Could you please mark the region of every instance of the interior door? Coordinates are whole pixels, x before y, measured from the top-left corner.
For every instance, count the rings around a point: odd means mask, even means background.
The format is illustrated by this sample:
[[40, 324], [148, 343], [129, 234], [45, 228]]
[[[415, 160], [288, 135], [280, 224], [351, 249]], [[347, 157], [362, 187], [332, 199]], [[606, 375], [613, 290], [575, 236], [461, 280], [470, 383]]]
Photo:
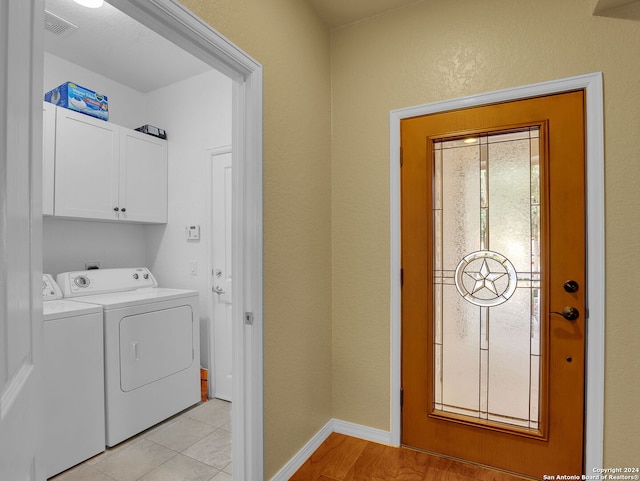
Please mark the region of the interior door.
[[232, 154], [229, 152], [211, 156], [213, 201], [212, 213], [213, 237], [213, 305], [214, 387], [213, 396], [220, 399], [231, 401], [233, 382], [232, 363], [232, 253], [231, 232], [232, 210]]
[[42, 133], [42, 33], [43, 15], [43, 3], [38, 0], [11, 0], [0, 2], [0, 72], [0, 191], [0, 327], [0, 480], [44, 480], [43, 460], [41, 455], [42, 397], [39, 386], [42, 349], [41, 261], [42, 243], [41, 193]]
[[405, 119], [401, 124], [402, 162], [402, 377], [403, 399], [402, 440], [406, 445], [538, 478], [547, 473], [582, 474], [583, 454], [585, 294], [584, 91], [567, 93]]

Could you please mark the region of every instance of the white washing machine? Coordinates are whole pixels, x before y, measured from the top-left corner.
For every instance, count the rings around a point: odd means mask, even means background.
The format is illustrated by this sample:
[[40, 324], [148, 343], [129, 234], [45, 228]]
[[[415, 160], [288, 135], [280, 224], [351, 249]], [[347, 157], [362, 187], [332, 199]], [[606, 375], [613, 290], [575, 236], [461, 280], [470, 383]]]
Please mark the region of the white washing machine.
[[58, 286], [48, 274], [43, 276], [44, 363], [44, 373], [45, 423], [44, 428], [46, 475], [51, 477], [105, 450], [103, 331], [102, 306], [65, 300]]
[[200, 369], [198, 291], [161, 288], [147, 268], [124, 268], [81, 271], [59, 274], [57, 280], [65, 296], [77, 301], [101, 305], [103, 309], [104, 329], [106, 440], [106, 445], [111, 447], [200, 401]]

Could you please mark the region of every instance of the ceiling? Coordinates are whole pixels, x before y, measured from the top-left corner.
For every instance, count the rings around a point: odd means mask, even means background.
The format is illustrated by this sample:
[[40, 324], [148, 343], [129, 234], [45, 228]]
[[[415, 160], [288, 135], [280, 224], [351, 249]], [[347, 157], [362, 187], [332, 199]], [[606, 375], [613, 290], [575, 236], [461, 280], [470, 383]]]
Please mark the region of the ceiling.
[[45, 0], [45, 10], [77, 26], [77, 29], [70, 28], [59, 36], [45, 28], [45, 51], [79, 65], [139, 91], [145, 93], [210, 70], [211, 67], [121, 12], [114, 7], [105, 2], [102, 7], [95, 9], [80, 6], [71, 0]]
[[[79, 65], [143, 93], [149, 92], [210, 70], [209, 66], [105, 2], [103, 6], [97, 9], [83, 7], [70, 0], [45, 0], [45, 10], [78, 27], [66, 29], [62, 34], [56, 34], [45, 28], [45, 51]], [[333, 28], [345, 25], [397, 8], [424, 0], [306, 0], [328, 26]], [[54, 24], [60, 23], [54, 18]]]
[[380, 14], [384, 12], [405, 6], [411, 4], [419, 3], [424, 0], [306, 0], [316, 11], [319, 17], [329, 26], [333, 28], [342, 26]]

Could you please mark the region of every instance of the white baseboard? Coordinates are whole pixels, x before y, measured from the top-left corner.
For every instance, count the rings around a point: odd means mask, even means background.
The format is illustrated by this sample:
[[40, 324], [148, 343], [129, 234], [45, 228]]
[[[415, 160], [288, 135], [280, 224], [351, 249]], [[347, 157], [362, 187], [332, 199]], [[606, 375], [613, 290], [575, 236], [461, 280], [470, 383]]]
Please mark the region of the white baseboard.
[[393, 445], [391, 434], [390, 432], [377, 429], [349, 422], [335, 419], [332, 419], [333, 425], [333, 432], [350, 436], [381, 444]]
[[295, 473], [314, 452], [328, 437], [333, 431], [333, 419], [331, 419], [304, 445], [302, 449], [291, 458], [271, 479], [271, 481], [288, 481]]
[[326, 439], [334, 432], [382, 444], [393, 444], [390, 432], [372, 428], [365, 426], [345, 421], [335, 419], [331, 419], [304, 445], [302, 449], [271, 478], [271, 481], [288, 481], [293, 475]]

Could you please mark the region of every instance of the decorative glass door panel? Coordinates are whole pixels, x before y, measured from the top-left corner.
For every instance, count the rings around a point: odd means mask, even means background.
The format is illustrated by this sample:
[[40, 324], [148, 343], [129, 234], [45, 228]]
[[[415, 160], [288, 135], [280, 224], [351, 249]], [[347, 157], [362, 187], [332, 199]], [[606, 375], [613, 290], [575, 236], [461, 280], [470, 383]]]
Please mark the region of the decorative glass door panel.
[[504, 427], [538, 430], [540, 419], [540, 380], [541, 226], [540, 125], [529, 127], [433, 141], [433, 262], [434, 358], [433, 415], [448, 416]]

